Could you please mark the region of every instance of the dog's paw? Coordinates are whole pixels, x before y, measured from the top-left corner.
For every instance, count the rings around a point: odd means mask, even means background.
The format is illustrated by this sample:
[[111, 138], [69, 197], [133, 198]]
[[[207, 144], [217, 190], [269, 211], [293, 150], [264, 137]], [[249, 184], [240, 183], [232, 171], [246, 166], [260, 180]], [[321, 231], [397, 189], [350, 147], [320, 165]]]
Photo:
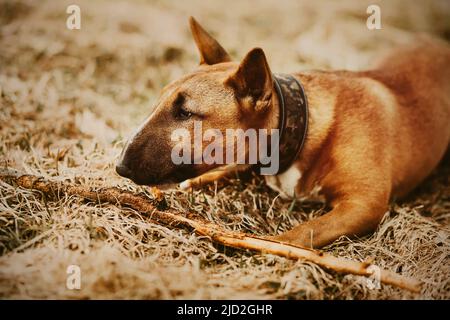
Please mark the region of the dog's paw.
[[182, 190], [187, 190], [191, 188], [192, 188], [192, 181], [189, 179], [184, 181], [179, 184], [179, 188]]

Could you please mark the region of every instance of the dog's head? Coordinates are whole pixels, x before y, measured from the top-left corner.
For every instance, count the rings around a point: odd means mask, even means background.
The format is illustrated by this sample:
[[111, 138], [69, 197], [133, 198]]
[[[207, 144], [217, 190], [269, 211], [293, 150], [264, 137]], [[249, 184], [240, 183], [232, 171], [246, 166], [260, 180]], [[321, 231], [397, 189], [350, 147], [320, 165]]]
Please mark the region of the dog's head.
[[[153, 112], [128, 142], [123, 151], [116, 170], [120, 175], [131, 179], [138, 184], [153, 185], [180, 182], [199, 175], [218, 166], [217, 163], [203, 163], [178, 164], [173, 161], [173, 151], [178, 142], [174, 138], [174, 133], [182, 130], [194, 137], [194, 123], [201, 121], [203, 133], [209, 129], [219, 130], [225, 135], [225, 129], [266, 128], [271, 114], [273, 89], [272, 76], [263, 51], [258, 48], [252, 49], [240, 63], [233, 63], [228, 54], [217, 41], [210, 36], [192, 17], [190, 23], [192, 33], [200, 54], [200, 64], [195, 71], [171, 83], [164, 88]], [[196, 143], [206, 147], [211, 142], [197, 141], [192, 137], [188, 148], [192, 150], [188, 155], [194, 159]]]

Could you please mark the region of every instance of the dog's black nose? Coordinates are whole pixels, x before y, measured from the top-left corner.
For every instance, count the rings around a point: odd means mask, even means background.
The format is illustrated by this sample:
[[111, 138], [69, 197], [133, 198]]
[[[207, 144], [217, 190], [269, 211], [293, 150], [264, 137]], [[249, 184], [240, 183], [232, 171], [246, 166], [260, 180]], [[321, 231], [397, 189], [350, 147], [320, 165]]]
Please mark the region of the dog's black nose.
[[132, 171], [126, 166], [121, 163], [121, 164], [116, 165], [116, 172], [121, 176], [127, 178], [132, 178]]

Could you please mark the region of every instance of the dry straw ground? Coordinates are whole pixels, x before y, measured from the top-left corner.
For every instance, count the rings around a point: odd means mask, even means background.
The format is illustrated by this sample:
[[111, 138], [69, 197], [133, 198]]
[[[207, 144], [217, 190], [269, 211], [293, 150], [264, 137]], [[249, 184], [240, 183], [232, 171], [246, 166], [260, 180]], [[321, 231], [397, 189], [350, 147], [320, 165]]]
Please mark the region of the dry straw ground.
[[[448, 1], [381, 1], [383, 30], [369, 32], [365, 26], [367, 2], [363, 1], [222, 1], [77, 1], [82, 11], [82, 28], [78, 32], [65, 29], [67, 1], [0, 1], [0, 164], [58, 181], [76, 182], [86, 186], [118, 186], [128, 190], [149, 192], [117, 176], [114, 172], [114, 163], [126, 137], [150, 111], [161, 87], [194, 67], [199, 59], [188, 31], [187, 16], [193, 15], [218, 37], [236, 59], [255, 46], [262, 46], [266, 51], [273, 70], [280, 72], [304, 70], [310, 68], [338, 68], [361, 69], [389, 47], [412, 40], [414, 32], [423, 31], [450, 38], [450, 9]], [[356, 240], [342, 239], [327, 247], [327, 251], [336, 255], [362, 261], [369, 258], [382, 267], [422, 280], [424, 284], [421, 294], [415, 296], [390, 286], [382, 286], [380, 290], [370, 290], [364, 278], [330, 273], [311, 263], [296, 262], [273, 256], [232, 250], [215, 246], [207, 239], [182, 231], [159, 226], [113, 206], [84, 202], [72, 197], [49, 201], [39, 194], [0, 183], [0, 298], [213, 298], [366, 299], [417, 298], [450, 299], [450, 166], [445, 163], [407, 200], [394, 202], [377, 232], [371, 236]], [[189, 209], [229, 229], [261, 234], [279, 232], [327, 211], [323, 204], [305, 200], [283, 201], [257, 177], [250, 177], [248, 182], [236, 180], [229, 185], [208, 188], [191, 192], [172, 191], [165, 194], [169, 206], [182, 212]], [[66, 267], [71, 264], [80, 265], [82, 273], [82, 290], [67, 290], [66, 285]]]

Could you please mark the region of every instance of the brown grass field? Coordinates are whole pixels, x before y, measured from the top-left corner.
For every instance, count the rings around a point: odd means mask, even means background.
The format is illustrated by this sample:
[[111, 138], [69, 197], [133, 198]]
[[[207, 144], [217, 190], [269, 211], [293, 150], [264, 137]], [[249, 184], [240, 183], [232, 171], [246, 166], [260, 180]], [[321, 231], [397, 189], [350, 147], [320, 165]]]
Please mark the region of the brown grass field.
[[[66, 7], [73, 1], [0, 1], [0, 167], [9, 167], [57, 181], [75, 182], [88, 187], [116, 186], [138, 192], [149, 191], [115, 175], [114, 165], [126, 138], [149, 113], [162, 87], [197, 66], [198, 56], [188, 28], [188, 15], [193, 15], [238, 59], [255, 46], [263, 47], [275, 72], [292, 72], [314, 68], [362, 70], [387, 49], [414, 39], [415, 33], [424, 31], [450, 40], [450, 3], [446, 1], [377, 1], [382, 10], [382, 30], [369, 31], [366, 27], [366, 9], [370, 1], [123, 1], [75, 1], [81, 7], [82, 21], [81, 30], [67, 30], [66, 25]], [[359, 239], [342, 238], [323, 250], [335, 255], [361, 261], [371, 259], [379, 266], [423, 281], [422, 292], [417, 295], [386, 285], [370, 290], [364, 277], [329, 272], [312, 263], [224, 248], [192, 233], [155, 224], [132, 212], [109, 205], [86, 202], [74, 197], [63, 197], [58, 201], [51, 201], [39, 193], [16, 188], [0, 181], [0, 297], [4, 299], [115, 299], [406, 299], [450, 299], [450, 167], [448, 158], [422, 186], [405, 200], [395, 201], [375, 234]], [[213, 186], [191, 192], [165, 191], [166, 202], [173, 210], [194, 212], [228, 229], [262, 235], [278, 233], [326, 211], [324, 204], [301, 199], [295, 201], [283, 200], [258, 177], [249, 177], [245, 180], [234, 179], [229, 185]], [[66, 267], [73, 264], [81, 268], [81, 290], [68, 290]]]

